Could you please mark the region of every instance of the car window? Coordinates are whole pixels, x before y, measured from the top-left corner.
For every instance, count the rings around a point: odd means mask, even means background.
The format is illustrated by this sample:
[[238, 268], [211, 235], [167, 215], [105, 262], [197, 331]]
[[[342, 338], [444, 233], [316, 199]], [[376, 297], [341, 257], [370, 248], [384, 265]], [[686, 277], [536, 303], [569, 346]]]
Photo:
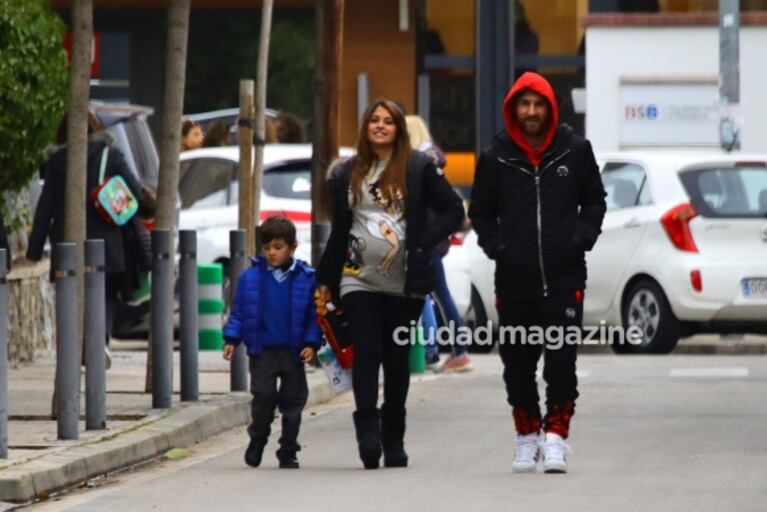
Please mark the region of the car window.
[[263, 182], [264, 192], [268, 195], [273, 197], [289, 199], [298, 199], [311, 200], [311, 179], [310, 162], [300, 165], [296, 165], [275, 167], [264, 173]]
[[[285, 199], [292, 199], [311, 200], [311, 179], [310, 162], [300, 163], [302, 164], [281, 165], [271, 167], [264, 172], [262, 185], [264, 193], [271, 197]], [[230, 192], [231, 204], [237, 203], [239, 195], [239, 185], [238, 181], [232, 181]]]
[[706, 169], [683, 172], [681, 178], [696, 211], [704, 217], [727, 217], [731, 218], [750, 217], [767, 217], [767, 167], [759, 166], [748, 166], [746, 167], [735, 167]]
[[602, 173], [603, 184], [607, 193], [606, 201], [608, 210], [647, 205], [652, 203], [651, 194], [645, 171], [640, 165], [633, 163], [608, 162]]
[[231, 161], [209, 158], [200, 158], [195, 161], [184, 174], [179, 186], [179, 193], [181, 200], [182, 208], [206, 208], [226, 205], [228, 186], [234, 171], [234, 165]]

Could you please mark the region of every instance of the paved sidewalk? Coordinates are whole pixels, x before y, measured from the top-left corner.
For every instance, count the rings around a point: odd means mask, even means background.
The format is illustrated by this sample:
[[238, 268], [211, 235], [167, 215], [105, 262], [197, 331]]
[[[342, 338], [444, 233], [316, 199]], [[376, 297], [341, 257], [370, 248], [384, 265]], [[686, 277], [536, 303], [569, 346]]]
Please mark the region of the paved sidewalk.
[[[172, 409], [151, 409], [152, 396], [144, 393], [146, 342], [115, 342], [112, 353], [112, 367], [107, 373], [107, 430], [86, 432], [84, 424], [84, 374], [81, 380], [80, 439], [75, 441], [58, 441], [56, 421], [49, 419], [56, 359], [43, 357], [32, 363], [9, 370], [9, 459], [0, 461], [0, 501], [26, 502], [62, 489], [81, 484], [89, 479], [160, 456], [172, 448], [188, 446], [219, 432], [249, 422], [249, 392], [229, 393], [229, 363], [223, 360], [220, 352], [199, 352], [199, 380], [200, 398], [198, 402], [179, 402], [179, 351], [174, 352], [174, 392]], [[324, 402], [334, 397], [323, 370], [306, 367], [309, 389], [309, 406]]]

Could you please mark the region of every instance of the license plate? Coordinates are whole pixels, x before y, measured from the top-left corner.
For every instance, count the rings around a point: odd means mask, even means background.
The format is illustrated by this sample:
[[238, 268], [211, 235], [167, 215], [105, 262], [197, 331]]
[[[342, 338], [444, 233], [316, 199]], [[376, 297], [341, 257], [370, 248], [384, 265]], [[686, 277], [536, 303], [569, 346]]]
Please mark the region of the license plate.
[[754, 297], [763, 298], [767, 298], [767, 278], [752, 278], [742, 280], [743, 293], [745, 297], [749, 298]]

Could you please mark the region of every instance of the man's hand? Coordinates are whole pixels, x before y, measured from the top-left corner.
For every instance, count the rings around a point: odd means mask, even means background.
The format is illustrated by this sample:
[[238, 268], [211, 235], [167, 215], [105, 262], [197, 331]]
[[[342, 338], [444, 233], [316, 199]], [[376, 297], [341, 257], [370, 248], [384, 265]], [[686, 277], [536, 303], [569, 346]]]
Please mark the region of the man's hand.
[[330, 291], [328, 287], [324, 285], [317, 286], [315, 293], [315, 304], [318, 316], [324, 316], [327, 311], [326, 304], [331, 301], [331, 295]]
[[225, 344], [223, 350], [223, 359], [227, 360], [227, 361], [231, 360], [235, 351], [236, 347], [232, 345], [228, 344]]
[[300, 352], [300, 356], [303, 362], [305, 363], [309, 363], [313, 360], [315, 353], [314, 349], [310, 347], [306, 347]]

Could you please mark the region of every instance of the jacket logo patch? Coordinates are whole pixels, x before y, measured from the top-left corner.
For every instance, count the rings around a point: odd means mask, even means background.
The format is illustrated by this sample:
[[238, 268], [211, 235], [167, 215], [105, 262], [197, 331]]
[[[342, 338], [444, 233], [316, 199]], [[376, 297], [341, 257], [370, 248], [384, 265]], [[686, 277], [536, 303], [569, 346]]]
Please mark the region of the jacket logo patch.
[[565, 311], [565, 315], [569, 318], [573, 319], [576, 315], [575, 309], [573, 308], [567, 308]]
[[558, 167], [557, 172], [557, 173], [560, 177], [564, 177], [568, 176], [569, 172], [569, 168], [563, 165]]

